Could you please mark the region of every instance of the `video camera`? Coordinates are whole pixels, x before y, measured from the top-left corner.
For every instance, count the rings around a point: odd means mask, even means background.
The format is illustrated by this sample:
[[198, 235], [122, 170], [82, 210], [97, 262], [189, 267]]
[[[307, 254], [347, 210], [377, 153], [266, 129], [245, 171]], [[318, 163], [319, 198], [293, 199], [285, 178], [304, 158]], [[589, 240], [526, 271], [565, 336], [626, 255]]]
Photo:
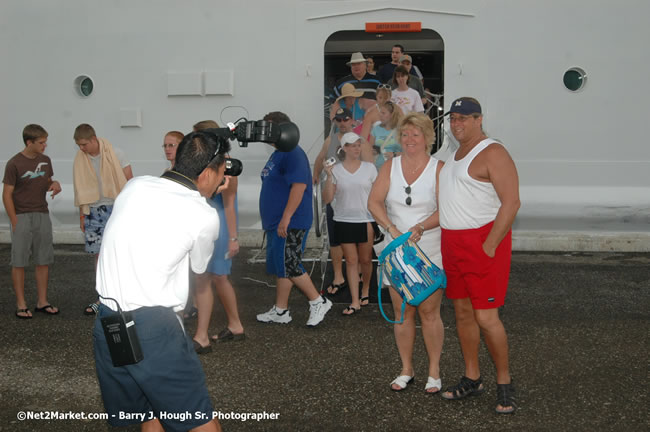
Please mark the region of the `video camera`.
[[[263, 142], [273, 145], [279, 152], [288, 152], [294, 149], [298, 144], [300, 137], [299, 129], [293, 122], [275, 123], [263, 120], [253, 121], [249, 121], [245, 119], [239, 119], [237, 124], [232, 123], [228, 123], [228, 127], [222, 128], [210, 128], [202, 130], [216, 136], [218, 140], [237, 140], [240, 147], [248, 147], [248, 142]], [[237, 176], [241, 174], [243, 167], [241, 160], [231, 158], [226, 159], [226, 166], [225, 175], [232, 176]]]

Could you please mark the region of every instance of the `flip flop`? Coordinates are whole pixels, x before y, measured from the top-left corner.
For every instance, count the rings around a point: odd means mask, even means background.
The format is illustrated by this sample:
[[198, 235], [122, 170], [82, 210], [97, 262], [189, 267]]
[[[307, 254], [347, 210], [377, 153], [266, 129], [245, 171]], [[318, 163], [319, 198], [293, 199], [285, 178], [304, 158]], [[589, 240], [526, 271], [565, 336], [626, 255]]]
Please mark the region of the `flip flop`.
[[348, 306], [343, 310], [342, 315], [347, 316], [351, 316], [357, 314], [361, 312], [361, 307], [357, 308], [351, 307], [353, 306]]
[[210, 337], [212, 340], [218, 343], [232, 342], [245, 340], [245, 333], [235, 334], [227, 327], [218, 333], [218, 335]]
[[15, 316], [19, 319], [31, 319], [34, 317], [31, 315], [19, 315], [20, 313], [25, 314], [29, 312], [29, 309], [27, 308], [23, 308], [25, 309], [17, 309], [15, 313]]
[[48, 304], [40, 308], [35, 308], [35, 312], [40, 312], [49, 315], [56, 315], [60, 312], [59, 311], [58, 309], [56, 312], [47, 311], [49, 310], [47, 309], [54, 310], [54, 307], [52, 305]]
[[[360, 297], [360, 304], [363, 308], [363, 306], [368, 306], [370, 304], [369, 297], [370, 296]], [[367, 303], [364, 303], [365, 302]]]
[[331, 295], [335, 295], [346, 288], [348, 284], [344, 281], [343, 283], [339, 284], [337, 284], [331, 283], [326, 289], [327, 294]]

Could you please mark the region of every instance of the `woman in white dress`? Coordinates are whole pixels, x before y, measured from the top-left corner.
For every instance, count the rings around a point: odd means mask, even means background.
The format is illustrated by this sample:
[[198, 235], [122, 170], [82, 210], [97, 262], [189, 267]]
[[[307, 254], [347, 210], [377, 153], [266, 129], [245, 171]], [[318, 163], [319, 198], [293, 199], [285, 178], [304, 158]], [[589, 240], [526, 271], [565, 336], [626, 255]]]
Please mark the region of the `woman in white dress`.
[[[386, 232], [386, 244], [398, 237], [404, 232], [411, 231], [411, 240], [415, 241], [433, 263], [442, 269], [442, 258], [440, 248], [440, 232], [437, 202], [437, 181], [442, 162], [430, 156], [435, 134], [431, 119], [421, 113], [410, 113], [404, 117], [397, 128], [399, 142], [402, 148], [402, 155], [389, 160], [382, 166], [369, 196], [368, 207], [375, 220]], [[416, 310], [420, 318], [423, 337], [429, 361], [428, 374], [425, 390], [428, 394], [438, 393], [442, 387], [440, 376], [439, 363], [444, 335], [444, 330], [440, 314], [442, 291], [440, 288], [417, 307], [406, 305], [403, 323], [394, 325], [395, 337], [402, 365], [400, 375], [390, 383], [393, 391], [403, 391], [414, 379], [414, 373], [412, 357], [416, 333]], [[394, 288], [389, 288], [395, 316], [400, 316], [402, 299]]]

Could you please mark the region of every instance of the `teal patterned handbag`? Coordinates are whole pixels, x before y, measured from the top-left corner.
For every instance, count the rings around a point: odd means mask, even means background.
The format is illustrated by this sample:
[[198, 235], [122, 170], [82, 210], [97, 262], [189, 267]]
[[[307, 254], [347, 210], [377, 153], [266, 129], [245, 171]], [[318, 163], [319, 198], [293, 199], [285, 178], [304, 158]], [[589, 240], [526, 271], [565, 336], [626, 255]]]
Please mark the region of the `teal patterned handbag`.
[[[378, 300], [382, 316], [390, 323], [402, 323], [406, 304], [417, 306], [440, 288], [445, 288], [447, 283], [444, 271], [433, 264], [416, 243], [409, 240], [412, 232], [407, 232], [395, 239], [385, 247], [378, 258], [379, 266]], [[392, 321], [386, 316], [381, 299], [382, 280], [384, 273], [388, 276], [391, 286], [397, 290], [403, 300], [402, 304], [400, 321]]]

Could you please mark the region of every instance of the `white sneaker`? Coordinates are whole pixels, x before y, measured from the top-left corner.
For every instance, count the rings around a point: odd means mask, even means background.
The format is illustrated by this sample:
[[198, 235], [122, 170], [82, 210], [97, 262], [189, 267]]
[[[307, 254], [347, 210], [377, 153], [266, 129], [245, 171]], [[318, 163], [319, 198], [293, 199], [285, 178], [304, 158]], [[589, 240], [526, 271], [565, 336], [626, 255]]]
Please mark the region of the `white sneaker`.
[[326, 313], [330, 310], [332, 306], [332, 302], [327, 298], [323, 298], [323, 301], [315, 305], [310, 305], [310, 315], [306, 325], [313, 327], [319, 324], [324, 318]]
[[285, 324], [291, 322], [292, 318], [291, 317], [288, 309], [282, 312], [278, 312], [275, 304], [269, 311], [258, 315], [256, 317], [258, 321], [268, 323], [280, 323]]

